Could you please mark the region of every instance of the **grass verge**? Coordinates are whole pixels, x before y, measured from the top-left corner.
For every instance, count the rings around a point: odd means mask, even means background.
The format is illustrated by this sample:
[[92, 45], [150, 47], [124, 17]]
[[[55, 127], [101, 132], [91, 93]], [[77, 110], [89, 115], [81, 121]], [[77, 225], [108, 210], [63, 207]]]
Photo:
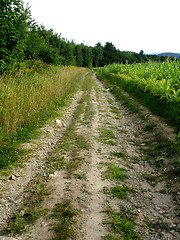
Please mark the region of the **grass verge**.
[[20, 152], [17, 145], [26, 141], [31, 138], [36, 136], [37, 130], [49, 118], [55, 116], [57, 108], [65, 105], [68, 98], [79, 89], [82, 84], [83, 80], [81, 76], [84, 70], [72, 67], [64, 68], [57, 66], [52, 66], [47, 69], [45, 69], [40, 73], [35, 73], [31, 76], [24, 76], [13, 78], [10, 76], [6, 76], [6, 78], [0, 78], [0, 86], [1, 90], [0, 101], [0, 169], [8, 168], [8, 166], [17, 162], [19, 158]]

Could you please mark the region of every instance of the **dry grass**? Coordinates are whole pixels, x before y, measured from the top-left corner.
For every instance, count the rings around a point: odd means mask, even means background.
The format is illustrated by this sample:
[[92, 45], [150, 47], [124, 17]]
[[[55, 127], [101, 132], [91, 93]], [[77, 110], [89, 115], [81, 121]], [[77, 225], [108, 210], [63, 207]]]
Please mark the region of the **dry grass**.
[[63, 98], [75, 90], [75, 87], [81, 78], [80, 75], [82, 70], [73, 67], [65, 68], [57, 67], [53, 66], [48, 70], [46, 70], [42, 73], [35, 73], [34, 75], [27, 77], [28, 76], [23, 76], [19, 78], [12, 78], [11, 76], [1, 77], [0, 80], [0, 126], [1, 134], [0, 139], [2, 139], [2, 135], [16, 134], [17, 130], [21, 124], [28, 122], [36, 122], [38, 118], [42, 118], [43, 113], [46, 113], [48, 109], [51, 109], [58, 105], [60, 105]]
[[47, 119], [54, 117], [58, 108], [65, 105], [67, 101], [77, 90], [81, 89], [84, 81], [83, 75], [87, 70], [81, 68], [71, 67], [50, 66], [47, 68], [40, 71], [42, 72], [33, 72], [29, 74], [20, 75], [16, 77], [12, 77], [12, 75], [0, 77], [0, 169], [4, 169], [8, 166], [17, 162], [22, 152], [17, 148], [18, 144], [26, 141], [29, 139], [34, 138], [37, 131]]

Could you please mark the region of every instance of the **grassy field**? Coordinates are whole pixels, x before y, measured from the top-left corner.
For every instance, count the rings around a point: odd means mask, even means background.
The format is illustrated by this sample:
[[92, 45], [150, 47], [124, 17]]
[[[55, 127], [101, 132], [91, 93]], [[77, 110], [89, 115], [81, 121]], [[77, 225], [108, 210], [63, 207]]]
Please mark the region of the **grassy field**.
[[117, 87], [120, 87], [134, 96], [146, 105], [150, 110], [163, 117], [172, 125], [176, 127], [178, 133], [180, 130], [180, 62], [176, 61], [167, 61], [162, 63], [157, 63], [153, 62], [136, 64], [113, 64], [97, 70], [99, 74], [97, 74], [100, 79], [105, 81], [111, 85], [112, 91], [117, 91]]
[[39, 128], [43, 122], [54, 115], [57, 108], [64, 105], [66, 100], [75, 92], [79, 89], [82, 83], [82, 73], [86, 70], [74, 67], [69, 67], [51, 66], [43, 69], [39, 72], [36, 71], [32, 72], [28, 69], [23, 70], [23, 75], [20, 70], [16, 76], [11, 75], [1, 76], [0, 79], [0, 160], [0, 169], [6, 167], [13, 162], [15, 162], [19, 155], [19, 153], [16, 148], [17, 144], [23, 142], [32, 137], [35, 129]]

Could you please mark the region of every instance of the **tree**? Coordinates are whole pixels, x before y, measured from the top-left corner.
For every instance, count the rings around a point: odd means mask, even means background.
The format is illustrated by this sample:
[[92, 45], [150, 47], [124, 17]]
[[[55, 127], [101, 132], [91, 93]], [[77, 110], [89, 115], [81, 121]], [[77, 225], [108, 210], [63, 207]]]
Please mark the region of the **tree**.
[[84, 45], [83, 50], [83, 67], [84, 67], [92, 68], [92, 59], [93, 61], [92, 56], [92, 49], [91, 51], [92, 47], [89, 47]]
[[80, 45], [76, 45], [75, 51], [76, 61], [76, 65], [80, 67], [84, 66], [83, 65], [83, 46], [85, 45], [81, 44]]
[[93, 49], [92, 51], [93, 57], [93, 66], [95, 67], [99, 67], [103, 66], [102, 64], [103, 56], [103, 52], [104, 50], [102, 45], [100, 44], [102, 43], [97, 43]]
[[139, 53], [140, 55], [144, 55], [144, 51], [142, 49]]
[[32, 21], [29, 9], [24, 9], [22, 0], [1, 0], [0, 9], [0, 20], [1, 24], [0, 29], [0, 60], [8, 63], [12, 62], [16, 60], [22, 60], [24, 57], [25, 40], [27, 36], [29, 27], [31, 26], [32, 22]]
[[[34, 26], [28, 33], [26, 40], [25, 47], [25, 59], [38, 60], [40, 59], [41, 60], [47, 63], [52, 63], [57, 64], [61, 63], [61, 58], [59, 55], [58, 49], [57, 49], [50, 44], [50, 38], [52, 30], [47, 31], [45, 28], [37, 27], [39, 26]], [[41, 31], [42, 29], [42, 33]]]
[[106, 42], [105, 46], [104, 47], [104, 65], [113, 64], [111, 63], [117, 62], [117, 51], [114, 45], [110, 42]]

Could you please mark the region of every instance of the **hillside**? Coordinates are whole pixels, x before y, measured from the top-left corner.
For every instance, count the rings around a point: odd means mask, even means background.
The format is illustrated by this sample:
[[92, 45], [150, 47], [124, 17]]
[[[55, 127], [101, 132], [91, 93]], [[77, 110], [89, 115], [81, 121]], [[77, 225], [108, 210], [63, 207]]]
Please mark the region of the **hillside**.
[[180, 54], [178, 53], [164, 52], [166, 53], [161, 53], [157, 55], [159, 56], [163, 56], [166, 57], [164, 56], [169, 57], [173, 57], [180, 58]]

